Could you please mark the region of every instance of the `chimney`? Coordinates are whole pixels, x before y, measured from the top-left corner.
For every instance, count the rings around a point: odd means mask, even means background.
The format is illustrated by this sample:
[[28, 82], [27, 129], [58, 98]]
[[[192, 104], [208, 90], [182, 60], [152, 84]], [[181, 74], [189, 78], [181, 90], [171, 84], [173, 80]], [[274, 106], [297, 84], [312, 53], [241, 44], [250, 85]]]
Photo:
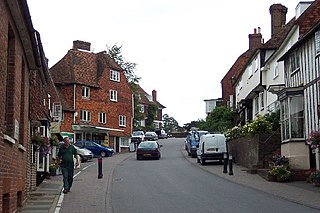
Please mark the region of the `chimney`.
[[284, 6], [280, 4], [272, 4], [269, 9], [271, 16], [271, 36], [279, 32], [286, 23], [286, 18], [287, 8]]
[[155, 103], [157, 100], [157, 92], [158, 91], [154, 90], [152, 92], [152, 99]]
[[79, 49], [83, 50], [90, 51], [90, 49], [91, 43], [83, 41], [77, 40], [75, 41], [73, 41], [73, 50], [79, 50]]
[[254, 28], [254, 32], [253, 34], [249, 34], [249, 49], [251, 50], [259, 48], [263, 43], [262, 42], [262, 36], [260, 27], [258, 27], [258, 32], [256, 28]]

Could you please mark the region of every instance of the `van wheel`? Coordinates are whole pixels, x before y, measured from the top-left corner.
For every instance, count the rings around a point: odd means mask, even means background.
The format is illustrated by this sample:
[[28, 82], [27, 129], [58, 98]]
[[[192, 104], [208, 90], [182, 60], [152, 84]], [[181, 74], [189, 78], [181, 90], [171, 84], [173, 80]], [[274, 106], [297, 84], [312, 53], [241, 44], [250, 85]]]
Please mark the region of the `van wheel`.
[[203, 159], [201, 159], [201, 165], [205, 165], [205, 160]]
[[197, 163], [200, 163], [200, 159], [198, 157], [197, 159]]

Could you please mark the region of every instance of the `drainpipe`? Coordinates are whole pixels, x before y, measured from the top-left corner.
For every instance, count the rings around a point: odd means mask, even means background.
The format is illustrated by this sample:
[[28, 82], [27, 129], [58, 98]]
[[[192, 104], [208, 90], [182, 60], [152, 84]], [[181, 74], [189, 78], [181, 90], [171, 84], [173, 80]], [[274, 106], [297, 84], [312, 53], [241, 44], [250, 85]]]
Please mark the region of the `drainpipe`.
[[73, 93], [74, 97], [74, 105], [73, 103], [74, 108], [73, 108], [75, 112], [74, 114], [73, 123], [75, 123], [76, 118], [77, 114], [76, 109], [76, 84], [74, 84], [74, 95]]

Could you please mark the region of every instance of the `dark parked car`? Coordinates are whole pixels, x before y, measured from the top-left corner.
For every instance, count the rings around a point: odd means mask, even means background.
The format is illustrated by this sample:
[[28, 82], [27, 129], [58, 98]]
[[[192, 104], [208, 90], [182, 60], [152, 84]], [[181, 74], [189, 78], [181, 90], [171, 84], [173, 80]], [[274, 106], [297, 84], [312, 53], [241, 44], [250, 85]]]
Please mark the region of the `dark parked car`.
[[113, 155], [114, 151], [112, 148], [107, 147], [100, 145], [97, 143], [93, 141], [78, 141], [74, 144], [77, 146], [81, 148], [85, 148], [89, 150], [93, 153], [94, 156], [109, 157]]
[[145, 141], [150, 141], [148, 140], [154, 141], [158, 140], [158, 135], [154, 132], [146, 132], [145, 135]]
[[189, 132], [186, 138], [185, 148], [186, 148], [188, 155], [194, 158], [197, 157], [197, 152], [196, 154], [197, 149], [199, 146], [200, 139], [202, 135], [205, 135], [209, 133], [208, 131], [194, 130], [193, 130]]
[[137, 160], [140, 160], [146, 158], [154, 158], [158, 160], [161, 158], [161, 154], [160, 149], [162, 146], [163, 145], [159, 145], [157, 141], [143, 141], [145, 142], [141, 142], [138, 147], [136, 153]]

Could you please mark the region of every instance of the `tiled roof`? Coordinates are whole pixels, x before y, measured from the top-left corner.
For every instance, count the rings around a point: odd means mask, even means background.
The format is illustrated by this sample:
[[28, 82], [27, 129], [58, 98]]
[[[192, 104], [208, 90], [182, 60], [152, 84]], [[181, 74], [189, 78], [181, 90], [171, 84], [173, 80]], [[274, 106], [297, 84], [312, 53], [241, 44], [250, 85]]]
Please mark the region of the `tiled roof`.
[[310, 29], [314, 27], [319, 23], [320, 19], [320, 0], [315, 0], [301, 15], [298, 19], [297, 18], [296, 24], [299, 25], [299, 36], [300, 38], [304, 36], [304, 34], [308, 32]]
[[140, 103], [143, 104], [150, 105], [152, 103], [156, 103], [159, 107], [160, 108], [167, 108], [164, 106], [156, 100], [155, 102], [153, 101], [148, 101], [150, 100], [146, 97], [150, 97], [152, 100], [152, 96], [150, 95], [142, 89], [140, 85], [137, 84], [136, 87], [137, 85], [137, 91], [140, 95], [141, 98]]
[[107, 67], [109, 67], [117, 70], [121, 70], [118, 64], [112, 59], [105, 54], [105, 52], [95, 53], [88, 52], [76, 50], [71, 49], [61, 60], [50, 69], [53, 79], [56, 84], [65, 84], [76, 83], [94, 87], [98, 87], [98, 81], [103, 71]]
[[227, 73], [223, 78], [221, 82], [225, 80], [225, 78], [231, 75], [231, 77], [235, 77], [236, 80], [243, 69], [244, 69], [249, 60], [252, 56], [254, 52], [254, 50], [251, 50], [249, 49], [241, 55], [240, 55], [232, 66]]

